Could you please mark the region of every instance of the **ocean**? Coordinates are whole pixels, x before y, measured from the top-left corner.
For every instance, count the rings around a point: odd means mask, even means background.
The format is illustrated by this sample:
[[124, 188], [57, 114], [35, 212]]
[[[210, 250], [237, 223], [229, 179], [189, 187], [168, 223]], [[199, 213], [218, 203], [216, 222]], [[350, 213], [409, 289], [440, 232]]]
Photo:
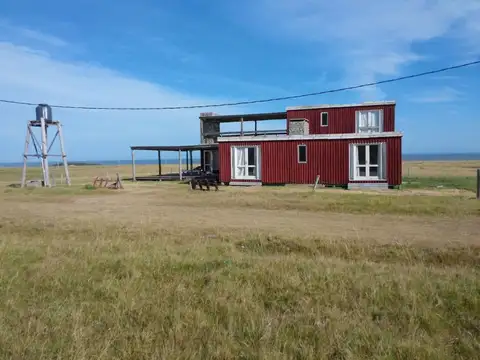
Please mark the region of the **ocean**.
[[[480, 153], [445, 153], [441, 154], [403, 154], [402, 157], [404, 161], [457, 161], [476, 160], [480, 160]], [[69, 160], [69, 164], [74, 165], [85, 165], [89, 164], [96, 165], [126, 165], [131, 164], [131, 160], [95, 160], [81, 161]], [[159, 163], [156, 159], [138, 159], [135, 164], [142, 165], [151, 165]], [[0, 167], [19, 167], [23, 166], [23, 163], [19, 162], [4, 162], [0, 163]], [[178, 159], [162, 159], [162, 164], [178, 164]], [[40, 166], [40, 162], [36, 161], [28, 162], [29, 166]], [[200, 159], [193, 159], [193, 163], [199, 163]], [[55, 164], [55, 161], [50, 161], [49, 164]]]

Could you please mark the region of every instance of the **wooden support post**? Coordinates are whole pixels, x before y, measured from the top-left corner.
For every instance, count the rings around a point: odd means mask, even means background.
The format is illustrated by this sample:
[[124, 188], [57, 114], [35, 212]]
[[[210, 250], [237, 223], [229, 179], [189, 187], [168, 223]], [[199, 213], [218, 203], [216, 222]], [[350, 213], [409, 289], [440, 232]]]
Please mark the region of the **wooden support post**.
[[159, 175], [160, 177], [162, 173], [161, 166], [161, 151], [159, 150], [157, 151], [158, 155], [158, 165]]
[[255, 120], [254, 123], [254, 133], [256, 137], [257, 134], [257, 120]]
[[186, 153], [186, 169], [188, 172], [189, 168], [189, 152], [188, 150], [184, 153]]
[[244, 123], [243, 118], [242, 116], [240, 120], [241, 130], [241, 136], [245, 135], [244, 134]]
[[193, 150], [190, 150], [190, 165], [192, 171], [193, 169]]
[[132, 158], [132, 181], [136, 181], [136, 175], [135, 158], [135, 150], [132, 150], [131, 154]]
[[182, 174], [182, 163], [181, 150], [178, 151], [179, 168], [179, 179], [181, 180], [183, 179]]
[[315, 191], [318, 185], [320, 177], [321, 176], [317, 175], [316, 178], [313, 188], [313, 191]]
[[116, 179], [117, 177], [115, 187], [118, 189], [124, 189], [119, 173], [116, 173]]
[[477, 169], [477, 191], [476, 196], [477, 200], [480, 200], [480, 169]]

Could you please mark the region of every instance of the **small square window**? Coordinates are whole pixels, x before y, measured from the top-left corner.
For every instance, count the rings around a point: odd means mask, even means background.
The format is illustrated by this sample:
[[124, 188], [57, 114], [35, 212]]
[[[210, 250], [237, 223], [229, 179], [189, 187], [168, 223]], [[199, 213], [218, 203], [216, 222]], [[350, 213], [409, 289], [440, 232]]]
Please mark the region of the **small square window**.
[[298, 162], [301, 163], [306, 163], [307, 161], [307, 149], [306, 145], [298, 145]]
[[327, 127], [328, 125], [328, 113], [326, 112], [322, 112], [321, 115], [321, 126], [323, 127]]

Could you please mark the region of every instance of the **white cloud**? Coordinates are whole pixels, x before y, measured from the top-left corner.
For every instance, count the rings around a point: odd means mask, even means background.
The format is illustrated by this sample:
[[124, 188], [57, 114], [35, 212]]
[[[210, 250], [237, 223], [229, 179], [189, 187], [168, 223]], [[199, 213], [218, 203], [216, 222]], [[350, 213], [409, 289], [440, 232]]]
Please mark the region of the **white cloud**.
[[68, 45], [68, 43], [62, 39], [58, 37], [48, 34], [43, 33], [38, 31], [23, 27], [16, 26], [11, 24], [5, 20], [0, 20], [0, 30], [10, 38], [21, 38], [32, 41], [40, 42], [47, 45], [58, 47], [63, 47]]
[[[424, 59], [426, 54], [418, 54], [411, 45], [442, 37], [449, 36], [469, 47], [469, 53], [480, 53], [480, 0], [404, 0], [400, 1], [368, 0], [359, 1], [355, 0], [322, 1], [314, 0], [254, 0], [250, 1], [253, 17], [265, 33], [306, 43], [316, 43], [318, 47], [319, 59], [327, 60], [335, 65], [342, 65], [345, 69], [345, 80], [349, 85], [374, 81], [379, 75], [390, 76], [397, 75], [402, 67]], [[365, 97], [383, 97], [383, 93], [369, 87]]]
[[[2, 73], [0, 80], [0, 98], [40, 103], [95, 106], [100, 107], [146, 107], [201, 104], [227, 101], [232, 99], [209, 99], [179, 92], [167, 87], [129, 77], [110, 69], [87, 63], [72, 63], [59, 61], [44, 51], [20, 46], [6, 42], [0, 42], [0, 66]], [[54, 109], [54, 118], [63, 121], [68, 156], [72, 159], [124, 159], [129, 158], [129, 145], [151, 145], [162, 144], [169, 145], [199, 142], [199, 112], [209, 109], [196, 109], [154, 112], [156, 111], [131, 112], [121, 111], [94, 111]], [[34, 118], [34, 107], [0, 104], [0, 111], [5, 122], [0, 133], [0, 162], [9, 161], [21, 161], [27, 120]], [[235, 111], [243, 110], [235, 107]]]
[[460, 100], [463, 94], [462, 92], [454, 88], [447, 86], [442, 87], [434, 89], [426, 90], [417, 94], [411, 96], [410, 99], [411, 102], [420, 103], [441, 103], [454, 102]]

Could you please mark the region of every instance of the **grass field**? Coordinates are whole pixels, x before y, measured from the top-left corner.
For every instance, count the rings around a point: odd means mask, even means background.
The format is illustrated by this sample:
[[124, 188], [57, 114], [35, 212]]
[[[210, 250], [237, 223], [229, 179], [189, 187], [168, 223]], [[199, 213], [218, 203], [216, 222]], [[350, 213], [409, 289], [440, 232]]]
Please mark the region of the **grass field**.
[[[307, 186], [249, 188], [221, 187], [219, 192], [190, 191], [187, 185], [171, 183], [125, 183], [125, 190], [88, 189], [84, 186], [100, 175], [129, 175], [130, 167], [71, 167], [73, 186], [48, 189], [16, 189], [7, 186], [20, 180], [20, 169], [0, 169], [0, 358], [11, 359], [436, 359], [475, 359], [480, 351], [480, 202], [474, 198], [474, 176], [480, 162], [430, 163], [405, 163], [405, 185], [399, 190], [368, 192], [320, 189], [314, 193]], [[156, 166], [137, 166], [138, 175], [154, 174]]]

